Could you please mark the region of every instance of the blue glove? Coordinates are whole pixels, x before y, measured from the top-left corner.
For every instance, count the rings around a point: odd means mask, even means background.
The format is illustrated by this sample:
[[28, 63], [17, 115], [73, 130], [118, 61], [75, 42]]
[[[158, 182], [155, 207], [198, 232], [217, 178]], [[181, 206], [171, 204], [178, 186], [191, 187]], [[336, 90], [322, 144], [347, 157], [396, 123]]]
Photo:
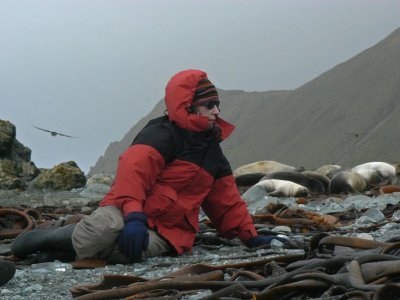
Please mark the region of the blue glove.
[[270, 244], [273, 239], [275, 239], [283, 243], [284, 244], [288, 242], [289, 241], [285, 238], [283, 238], [275, 236], [268, 236], [261, 235], [248, 239], [250, 240], [245, 240], [244, 239], [243, 244], [249, 248], [253, 248], [261, 246], [266, 244]]
[[149, 244], [149, 237], [147, 223], [147, 217], [144, 213], [140, 212], [130, 212], [125, 218], [125, 225], [119, 236], [118, 241], [118, 247], [121, 252], [128, 258], [133, 260], [140, 261], [142, 255], [142, 251], [147, 249]]

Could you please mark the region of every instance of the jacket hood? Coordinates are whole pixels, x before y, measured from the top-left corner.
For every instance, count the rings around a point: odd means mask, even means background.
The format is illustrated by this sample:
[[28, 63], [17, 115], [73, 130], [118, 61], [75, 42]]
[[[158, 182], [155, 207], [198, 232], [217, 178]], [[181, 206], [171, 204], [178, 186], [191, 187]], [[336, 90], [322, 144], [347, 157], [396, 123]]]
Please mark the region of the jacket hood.
[[[175, 122], [179, 127], [196, 132], [204, 132], [208, 130], [208, 118], [204, 116], [201, 116], [188, 112], [188, 109], [192, 104], [193, 97], [199, 81], [203, 79], [208, 78], [206, 73], [202, 71], [189, 69], [189, 70], [181, 71], [173, 76], [168, 83], [166, 87], [165, 101], [168, 112], [169, 120]], [[221, 138], [225, 139], [231, 134], [235, 127], [231, 124], [218, 117], [217, 118], [216, 123], [222, 129]]]

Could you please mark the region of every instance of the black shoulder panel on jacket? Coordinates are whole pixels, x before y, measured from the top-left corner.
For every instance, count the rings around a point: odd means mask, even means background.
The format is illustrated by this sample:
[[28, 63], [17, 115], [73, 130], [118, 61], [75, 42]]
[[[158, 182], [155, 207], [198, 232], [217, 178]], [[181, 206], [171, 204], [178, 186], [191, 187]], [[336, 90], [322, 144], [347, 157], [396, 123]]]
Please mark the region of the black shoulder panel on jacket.
[[215, 177], [215, 179], [216, 179], [230, 175], [232, 175], [232, 170], [229, 162], [225, 156], [223, 154], [222, 156], [220, 168], [217, 173]]
[[[219, 144], [215, 142], [208, 145], [208, 147], [203, 150], [201, 160], [199, 160], [201, 155], [192, 155], [193, 160], [190, 161], [197, 164], [207, 171], [208, 173], [216, 179], [232, 174], [231, 168], [229, 163], [225, 156], [223, 155], [222, 150]], [[194, 151], [191, 153], [195, 154], [196, 152]], [[196, 160], [197, 157], [197, 162]]]
[[132, 145], [138, 144], [142, 144], [150, 146], [156, 149], [163, 157], [166, 163], [171, 162], [175, 157], [178, 150], [177, 147], [179, 146], [173, 125], [169, 122], [167, 117], [161, 117], [152, 120], [140, 131], [133, 141]]

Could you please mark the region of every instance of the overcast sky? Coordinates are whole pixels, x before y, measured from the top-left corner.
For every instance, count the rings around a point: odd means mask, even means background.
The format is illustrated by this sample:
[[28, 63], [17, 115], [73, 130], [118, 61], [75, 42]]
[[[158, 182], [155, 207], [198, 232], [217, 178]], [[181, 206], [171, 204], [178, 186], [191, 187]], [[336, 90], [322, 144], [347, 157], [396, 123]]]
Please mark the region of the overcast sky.
[[[10, 120], [17, 128], [17, 139], [32, 150], [32, 160], [37, 167], [50, 168], [59, 163], [74, 160], [86, 174], [105, 151], [109, 143], [120, 140], [139, 119], [147, 114], [164, 95], [165, 84], [174, 73], [187, 68], [203, 69], [218, 88], [251, 91], [263, 91], [281, 89], [294, 89], [378, 42], [400, 26], [400, 1], [372, 0], [261, 0], [143, 0], [0, 0], [0, 119]], [[32, 125], [79, 137], [72, 139], [59, 136], [53, 137], [48, 133], [35, 129]]]

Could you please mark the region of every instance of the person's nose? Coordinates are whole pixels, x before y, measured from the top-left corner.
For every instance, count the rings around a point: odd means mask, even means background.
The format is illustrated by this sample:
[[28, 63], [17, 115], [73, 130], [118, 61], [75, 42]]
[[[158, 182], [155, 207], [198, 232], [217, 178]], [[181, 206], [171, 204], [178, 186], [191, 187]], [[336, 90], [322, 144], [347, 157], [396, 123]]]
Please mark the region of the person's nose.
[[212, 110], [212, 114], [217, 115], [219, 115], [220, 111], [218, 107], [216, 106], [218, 105], [214, 105], [213, 109]]

